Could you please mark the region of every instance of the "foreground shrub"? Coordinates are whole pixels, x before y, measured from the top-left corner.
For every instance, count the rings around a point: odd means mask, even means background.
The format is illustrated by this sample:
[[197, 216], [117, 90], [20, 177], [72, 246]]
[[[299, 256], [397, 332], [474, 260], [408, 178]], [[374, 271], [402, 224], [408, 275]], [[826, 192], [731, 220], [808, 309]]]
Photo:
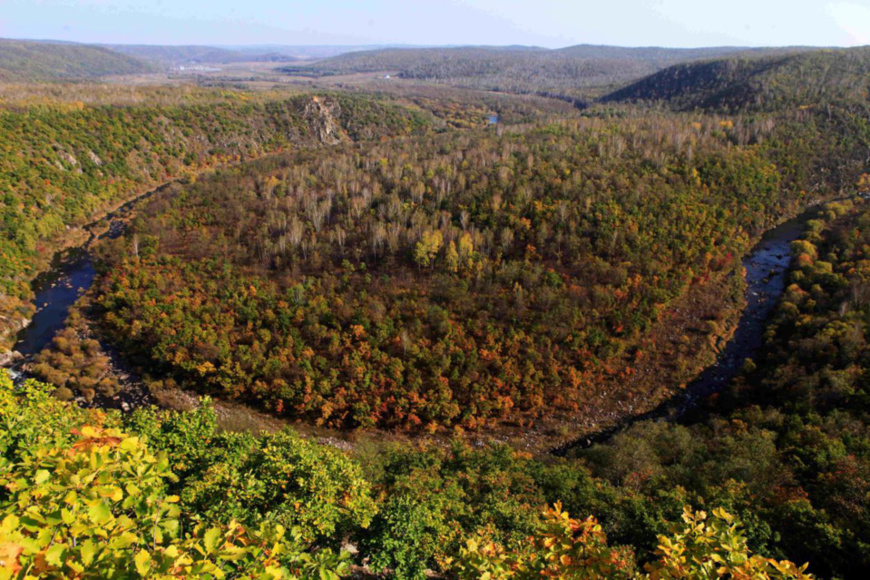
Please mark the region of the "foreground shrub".
[[507, 550], [502, 546], [483, 537], [468, 540], [453, 568], [460, 579], [486, 579], [484, 580], [559, 578], [575, 580], [592, 579], [646, 578], [654, 580], [732, 578], [750, 580], [802, 580], [812, 578], [805, 573], [806, 565], [799, 567], [789, 561], [778, 561], [751, 554], [739, 524], [733, 516], [720, 509], [715, 510], [709, 520], [707, 514], [686, 509], [683, 516], [683, 523], [675, 526], [670, 536], [660, 536], [657, 560], [646, 566], [648, 576], [634, 571], [633, 554], [626, 549], [608, 547], [606, 537], [596, 519], [574, 520], [558, 505], [544, 513], [545, 523], [541, 532], [531, 538], [528, 545], [518, 550]]
[[[174, 480], [165, 451], [154, 454], [140, 438], [129, 435], [116, 428], [87, 425], [70, 430], [67, 439], [51, 431], [59, 426], [55, 418], [47, 419], [43, 437], [35, 437], [33, 409], [26, 403], [16, 408], [17, 396], [7, 378], [0, 379], [0, 409], [3, 419], [2, 429], [11, 441], [28, 441], [28, 453], [11, 453], [7, 444], [0, 479], [0, 579], [50, 577], [102, 578], [187, 577], [316, 578], [337, 579], [349, 569], [346, 559], [327, 550], [313, 550], [304, 540], [301, 528], [288, 529], [271, 522], [249, 530], [233, 521], [221, 526], [211, 526], [182, 518], [178, 496], [168, 494], [168, 485]], [[31, 399], [40, 400], [47, 392], [34, 383], [23, 387]], [[99, 418], [100, 414], [86, 414], [70, 406], [69, 416]]]

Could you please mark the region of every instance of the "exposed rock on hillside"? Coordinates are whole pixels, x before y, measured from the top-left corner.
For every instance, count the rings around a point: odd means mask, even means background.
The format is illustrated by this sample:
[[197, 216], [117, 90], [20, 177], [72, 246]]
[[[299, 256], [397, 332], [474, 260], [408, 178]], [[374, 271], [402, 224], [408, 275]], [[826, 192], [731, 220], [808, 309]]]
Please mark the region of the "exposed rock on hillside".
[[342, 140], [340, 127], [337, 120], [341, 114], [340, 104], [336, 100], [326, 97], [312, 96], [303, 109], [303, 117], [320, 142], [324, 144], [337, 144]]

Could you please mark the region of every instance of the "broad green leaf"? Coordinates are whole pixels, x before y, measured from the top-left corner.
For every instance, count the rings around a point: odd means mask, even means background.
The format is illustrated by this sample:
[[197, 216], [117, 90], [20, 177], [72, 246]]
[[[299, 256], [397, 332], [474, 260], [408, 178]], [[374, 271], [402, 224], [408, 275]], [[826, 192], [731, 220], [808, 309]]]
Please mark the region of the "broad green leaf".
[[61, 567], [64, 552], [67, 548], [62, 544], [55, 544], [48, 549], [45, 555], [45, 559], [47, 563], [55, 567]]
[[19, 518], [13, 514], [10, 514], [5, 517], [0, 525], [0, 530], [8, 533], [18, 527], [19, 523]]
[[104, 502], [100, 501], [89, 508], [89, 517], [95, 524], [100, 525], [104, 524], [110, 521], [112, 517], [110, 509]]
[[34, 480], [37, 485], [40, 485], [44, 483], [49, 479], [51, 475], [49, 471], [45, 470], [38, 470], [35, 475]]
[[217, 543], [221, 535], [221, 530], [215, 527], [208, 530], [204, 535], [204, 545], [207, 553], [210, 553], [214, 551], [217, 545]]

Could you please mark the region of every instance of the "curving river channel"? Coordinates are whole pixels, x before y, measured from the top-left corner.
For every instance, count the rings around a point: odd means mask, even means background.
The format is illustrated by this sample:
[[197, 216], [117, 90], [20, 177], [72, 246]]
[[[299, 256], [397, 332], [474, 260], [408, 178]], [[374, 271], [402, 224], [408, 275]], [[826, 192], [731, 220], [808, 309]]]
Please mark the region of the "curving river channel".
[[[70, 308], [92, 285], [97, 275], [90, 249], [95, 240], [120, 236], [136, 204], [166, 190], [171, 184], [165, 184], [129, 201], [103, 217], [85, 226], [85, 230], [91, 231], [90, 238], [83, 246], [58, 252], [54, 256], [51, 267], [45, 272], [36, 277], [32, 285], [35, 294], [34, 303], [38, 309], [29, 324], [19, 334], [13, 349], [25, 357], [10, 368], [13, 378], [23, 378], [20, 369], [37, 354], [49, 345], [56, 334], [65, 327]], [[101, 224], [105, 224], [104, 232], [98, 235], [92, 232]]]
[[[783, 292], [790, 263], [790, 244], [801, 235], [811, 209], [801, 216], [769, 230], [743, 261], [746, 272], [746, 305], [734, 335], [718, 357], [716, 363], [706, 369], [684, 390], [652, 411], [632, 418], [613, 428], [600, 431], [557, 450], [558, 453], [604, 441], [628, 426], [640, 420], [668, 417], [678, 418], [694, 407], [698, 401], [724, 388], [742, 368], [746, 358], [753, 358], [761, 346], [764, 327], [772, 309]], [[15, 348], [25, 359], [12, 369], [13, 375], [21, 375], [16, 370], [51, 343], [53, 336], [64, 327], [70, 306], [94, 283], [95, 269], [89, 248], [95, 236], [84, 247], [56, 256], [54, 266], [34, 282], [35, 302], [38, 309], [30, 325], [21, 332]], [[114, 237], [121, 234], [134, 204], [163, 190], [165, 186], [136, 199], [104, 218], [109, 223], [109, 229], [99, 237]]]
[[763, 344], [763, 333], [770, 314], [786, 287], [786, 279], [791, 262], [791, 245], [802, 233], [806, 222], [814, 208], [810, 208], [800, 216], [769, 230], [743, 260], [746, 284], [745, 295], [746, 304], [733, 336], [719, 354], [715, 363], [704, 370], [682, 391], [649, 412], [629, 418], [614, 426], [594, 433], [556, 449], [555, 453], [561, 455], [572, 449], [587, 448], [595, 444], [604, 442], [639, 421], [667, 418], [671, 420], [679, 419], [696, 406], [699, 401], [724, 389], [742, 369], [747, 358], [754, 358]]

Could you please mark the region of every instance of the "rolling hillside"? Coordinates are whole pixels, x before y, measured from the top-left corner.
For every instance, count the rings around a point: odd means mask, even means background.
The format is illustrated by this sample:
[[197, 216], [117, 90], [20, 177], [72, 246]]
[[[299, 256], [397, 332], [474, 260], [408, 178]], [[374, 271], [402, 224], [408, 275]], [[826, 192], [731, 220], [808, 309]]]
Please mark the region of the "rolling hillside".
[[88, 79], [116, 75], [140, 74], [154, 71], [153, 66], [136, 58], [113, 52], [105, 48], [87, 45], [0, 39], [0, 82], [55, 81], [59, 80]]
[[316, 77], [387, 71], [396, 73], [400, 77], [449, 84], [454, 86], [522, 93], [540, 93], [553, 92], [564, 95], [576, 95], [578, 90], [624, 84], [656, 72], [665, 67], [682, 62], [720, 57], [733, 54], [760, 53], [782, 49], [749, 49], [737, 47], [720, 47], [696, 49], [628, 48], [604, 46], [579, 45], [557, 50], [551, 50], [534, 47], [477, 47], [393, 49], [349, 53], [308, 65], [284, 67], [283, 71], [289, 74]]
[[187, 45], [183, 46], [145, 45], [106, 45], [110, 50], [123, 54], [156, 62], [165, 65], [206, 64], [225, 64], [241, 62], [291, 62], [297, 59], [278, 50], [238, 50], [207, 46]]
[[[456, 580], [739, 578], [763, 580], [870, 579], [870, 98], [870, 50], [568, 47], [559, 51], [523, 46], [390, 49], [338, 56], [305, 66], [254, 66], [230, 63], [298, 56], [278, 46], [92, 46], [57, 42], [0, 41], [0, 578], [230, 578]], [[172, 69], [221, 69], [212, 75], [171, 74]]]
[[722, 112], [765, 111], [806, 106], [835, 101], [861, 101], [866, 99], [870, 69], [870, 48], [855, 48], [839, 50], [823, 50], [758, 58], [731, 58], [698, 63], [682, 64], [670, 67], [607, 96], [604, 101], [661, 101], [678, 110], [704, 109]]
[[[343, 139], [356, 141], [428, 130], [425, 116], [394, 105], [359, 97], [314, 98], [305, 95], [258, 103], [235, 98], [213, 104], [57, 107], [0, 110], [0, 193], [0, 295], [0, 342], [7, 340], [10, 324], [27, 313], [17, 308], [32, 295], [30, 280], [65, 237], [138, 191], [218, 165], [224, 165], [286, 148], [336, 142]], [[30, 152], [26, 158], [18, 153], [22, 151]]]

